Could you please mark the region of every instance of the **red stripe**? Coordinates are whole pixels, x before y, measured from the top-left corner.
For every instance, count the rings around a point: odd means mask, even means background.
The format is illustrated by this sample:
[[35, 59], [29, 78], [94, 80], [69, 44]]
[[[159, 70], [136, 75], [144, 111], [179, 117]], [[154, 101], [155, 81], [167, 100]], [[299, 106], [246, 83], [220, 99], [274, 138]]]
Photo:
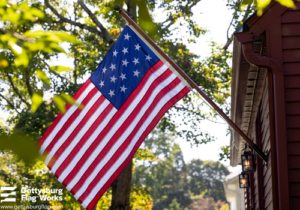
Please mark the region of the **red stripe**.
[[[81, 178], [73, 188], [70, 192], [73, 193], [73, 192], [77, 192], [84, 183], [89, 176], [93, 171], [101, 160], [103, 159], [113, 146], [115, 144], [130, 125], [142, 108], [149, 98], [156, 87], [172, 74], [172, 71], [168, 69], [152, 83], [145, 94], [140, 102], [120, 127], [109, 141], [109, 142], [98, 155], [93, 162], [86, 171]], [[156, 99], [160, 94], [157, 95], [154, 101], [158, 102]], [[87, 154], [92, 154], [89, 152], [87, 152]]]
[[[170, 91], [178, 85], [181, 81], [179, 78], [176, 78], [167, 86], [160, 91], [155, 98], [149, 107], [130, 134], [120, 147], [118, 149], [112, 157], [97, 175], [79, 199], [83, 201], [86, 198], [93, 188], [107, 172], [111, 167], [118, 159], [126, 149], [138, 131], [145, 121], [153, 111], [161, 99]], [[106, 154], [107, 153], [103, 154], [100, 153], [91, 166], [94, 165], [96, 166], [105, 156]], [[92, 173], [94, 168], [90, 167], [87, 171], [86, 173], [90, 172], [90, 168], [92, 168], [91, 172], [85, 177], [87, 177]], [[73, 187], [72, 191], [76, 192], [80, 189], [74, 189]], [[145, 105], [143, 104], [139, 105], [138, 104], [139, 107]], [[112, 143], [111, 145], [111, 146], [115, 143]], [[170, 69], [170, 73], [172, 73]], [[107, 152], [108, 152], [110, 148], [109, 148]], [[82, 181], [81, 179], [80, 182]]]
[[52, 160], [49, 162], [48, 167], [51, 171], [53, 165], [55, 162], [59, 157], [67, 148], [74, 139], [84, 126], [91, 117], [103, 102], [104, 102], [105, 98], [103, 95], [94, 103], [94, 104], [86, 114], [84, 117], [76, 127], [74, 130], [61, 146], [56, 152], [54, 156], [53, 154]]
[[[61, 119], [63, 115], [62, 113], [59, 113], [57, 117], [56, 117], [54, 121], [48, 128], [43, 135], [39, 141], [37, 145], [38, 148], [40, 148], [42, 144], [43, 144], [45, 140], [50, 134], [59, 122]], [[80, 88], [75, 94], [73, 97], [74, 100], [77, 100], [79, 97], [81, 95], [91, 82], [89, 78]], [[73, 105], [67, 104], [66, 107], [66, 111], [70, 109], [69, 108]]]
[[57, 170], [54, 175], [58, 178], [65, 169], [70, 163], [76, 155], [81, 148], [82, 148], [84, 144], [97, 128], [100, 124], [105, 118], [109, 113], [112, 110], [113, 106], [112, 104], [109, 104], [89, 129], [81, 139], [78, 143], [79, 146], [75, 146], [71, 153], [68, 156]]
[[[166, 111], [170, 108], [178, 101], [190, 91], [189, 88], [186, 87], [183, 89], [175, 96], [169, 101], [164, 106], [153, 120], [149, 125], [137, 142], [130, 154], [110, 178], [103, 186], [99, 191], [91, 202], [87, 207], [88, 208], [85, 209], [90, 210], [96, 205], [98, 201], [109, 187], [112, 183], [119, 175], [124, 169], [126, 167], [133, 157], [135, 153], [142, 143], [146, 137], [153, 129], [159, 121], [163, 116]], [[78, 201], [81, 203], [84, 201], [79, 199]]]
[[[63, 182], [64, 187], [65, 185], [66, 187], [69, 183], [74, 177], [84, 163], [88, 158], [93, 151], [109, 131], [111, 126], [113, 126], [114, 122], [118, 119], [131, 103], [142, 88], [145, 84], [148, 79], [151, 75], [154, 72], [162, 66], [164, 64], [160, 61], [158, 61], [153, 67], [148, 70], [144, 77], [141, 81], [140, 84], [131, 94], [120, 109], [110, 121], [106, 127], [99, 135], [89, 148], [85, 153], [81, 159], [76, 165], [72, 171], [66, 178]], [[73, 150], [69, 157], [74, 157], [87, 140], [89, 137], [93, 132], [88, 132], [86, 136], [80, 140], [80, 141]], [[70, 162], [64, 162], [57, 173], [56, 173], [58, 177], [60, 176], [63, 171], [67, 166]]]
[[[82, 110], [78, 108], [76, 110], [69, 118], [61, 128], [54, 138], [52, 140], [45, 150], [44, 153], [47, 153], [51, 151], [53, 147], [56, 143], [61, 137], [64, 133], [71, 125], [73, 122], [78, 116]], [[90, 91], [88, 95], [85, 98], [82, 103], [85, 107], [90, 100], [98, 91], [98, 90], [95, 86], [92, 91]]]

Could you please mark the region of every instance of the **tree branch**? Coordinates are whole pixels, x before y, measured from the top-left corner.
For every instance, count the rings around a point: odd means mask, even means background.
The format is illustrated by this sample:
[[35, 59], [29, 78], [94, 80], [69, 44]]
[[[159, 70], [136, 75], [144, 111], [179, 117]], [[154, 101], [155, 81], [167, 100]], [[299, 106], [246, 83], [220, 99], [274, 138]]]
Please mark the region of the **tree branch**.
[[75, 26], [79, 27], [79, 28], [87, 30], [93, 33], [98, 35], [104, 39], [104, 36], [102, 32], [97, 30], [96, 28], [91, 27], [84, 24], [79, 23], [71, 20], [67, 18], [66, 18], [58, 13], [49, 3], [48, 0], [44, 0], [46, 6], [61, 20], [58, 22], [64, 23], [62, 22], [68, 23]]
[[22, 96], [14, 85], [14, 84], [10, 75], [9, 74], [8, 72], [7, 74], [8, 78], [11, 85], [14, 91], [19, 97], [21, 101], [25, 103], [29, 108], [30, 106], [31, 105], [27, 102], [26, 101]]
[[103, 35], [102, 37], [105, 41], [109, 43], [109, 45], [112, 45], [114, 42], [111, 36], [103, 25], [99, 22], [97, 18], [91, 11], [84, 3], [83, 0], [79, 0], [77, 1], [78, 3], [89, 16], [96, 25], [101, 31]]
[[11, 102], [0, 93], [0, 97], [2, 97], [12, 109], [13, 109], [19, 114], [20, 113]]
[[[231, 21], [227, 30], [227, 41], [223, 48], [224, 51], [226, 51], [232, 42], [233, 40], [233, 33], [230, 37], [230, 39], [228, 35], [230, 27], [231, 27], [235, 16], [237, 12], [236, 10]], [[242, 20], [243, 23], [247, 18], [248, 20], [248, 16], [249, 16], [252, 4], [249, 4], [247, 7], [246, 12], [245, 10], [245, 14]], [[241, 25], [242, 24], [238, 24], [236, 28], [240, 27]]]
[[28, 68], [26, 68], [25, 73], [26, 74], [25, 77], [25, 83], [27, 87], [30, 97], [34, 96], [33, 95], [32, 86], [31, 88], [30, 81], [30, 77]]
[[223, 48], [224, 51], [226, 51], [232, 42], [233, 40], [233, 33], [230, 38], [228, 38], [226, 43]]
[[126, 4], [128, 9], [127, 10], [128, 15], [136, 22], [137, 22], [136, 6], [136, 1], [134, 0], [126, 0]]

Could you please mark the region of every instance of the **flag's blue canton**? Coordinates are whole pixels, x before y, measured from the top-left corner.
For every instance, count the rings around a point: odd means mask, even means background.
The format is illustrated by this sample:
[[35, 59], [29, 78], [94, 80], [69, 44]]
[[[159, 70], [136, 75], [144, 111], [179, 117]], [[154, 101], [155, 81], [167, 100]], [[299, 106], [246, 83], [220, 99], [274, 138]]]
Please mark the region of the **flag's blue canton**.
[[115, 108], [119, 109], [132, 92], [137, 86], [146, 73], [148, 69], [152, 67], [159, 59], [139, 37], [138, 37], [127, 25], [104, 59], [90, 78], [94, 84], [109, 101], [113, 104]]

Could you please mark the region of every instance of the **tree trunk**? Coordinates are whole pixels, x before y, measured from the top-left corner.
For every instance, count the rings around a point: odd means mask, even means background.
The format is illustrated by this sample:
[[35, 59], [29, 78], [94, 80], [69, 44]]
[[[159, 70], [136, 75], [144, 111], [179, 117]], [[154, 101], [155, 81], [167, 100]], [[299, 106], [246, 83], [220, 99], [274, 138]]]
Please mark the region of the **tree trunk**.
[[[112, 197], [111, 206], [109, 210], [130, 210], [130, 190], [131, 186], [132, 170], [132, 159], [129, 163], [114, 182], [113, 181], [112, 188]], [[137, 21], [136, 6], [136, 1], [134, 0], [126, 0], [128, 11], [127, 11], [130, 17], [135, 21]]]
[[132, 161], [130, 161], [130, 162], [121, 173], [117, 179], [113, 182], [112, 187], [112, 198], [110, 210], [130, 210], [130, 190], [131, 186], [132, 170]]

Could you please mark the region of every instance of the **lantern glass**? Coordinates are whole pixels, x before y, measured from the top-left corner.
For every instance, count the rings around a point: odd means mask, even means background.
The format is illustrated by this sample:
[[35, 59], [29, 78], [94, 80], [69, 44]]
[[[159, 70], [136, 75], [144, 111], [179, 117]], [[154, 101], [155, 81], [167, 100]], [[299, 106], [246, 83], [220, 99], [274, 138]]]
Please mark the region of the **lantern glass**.
[[249, 186], [249, 174], [245, 173], [241, 173], [239, 176], [239, 184], [240, 188], [248, 188]]
[[248, 151], [247, 153], [245, 150], [244, 154], [241, 155], [242, 168], [242, 172], [251, 172], [255, 171], [254, 155], [250, 152]]

